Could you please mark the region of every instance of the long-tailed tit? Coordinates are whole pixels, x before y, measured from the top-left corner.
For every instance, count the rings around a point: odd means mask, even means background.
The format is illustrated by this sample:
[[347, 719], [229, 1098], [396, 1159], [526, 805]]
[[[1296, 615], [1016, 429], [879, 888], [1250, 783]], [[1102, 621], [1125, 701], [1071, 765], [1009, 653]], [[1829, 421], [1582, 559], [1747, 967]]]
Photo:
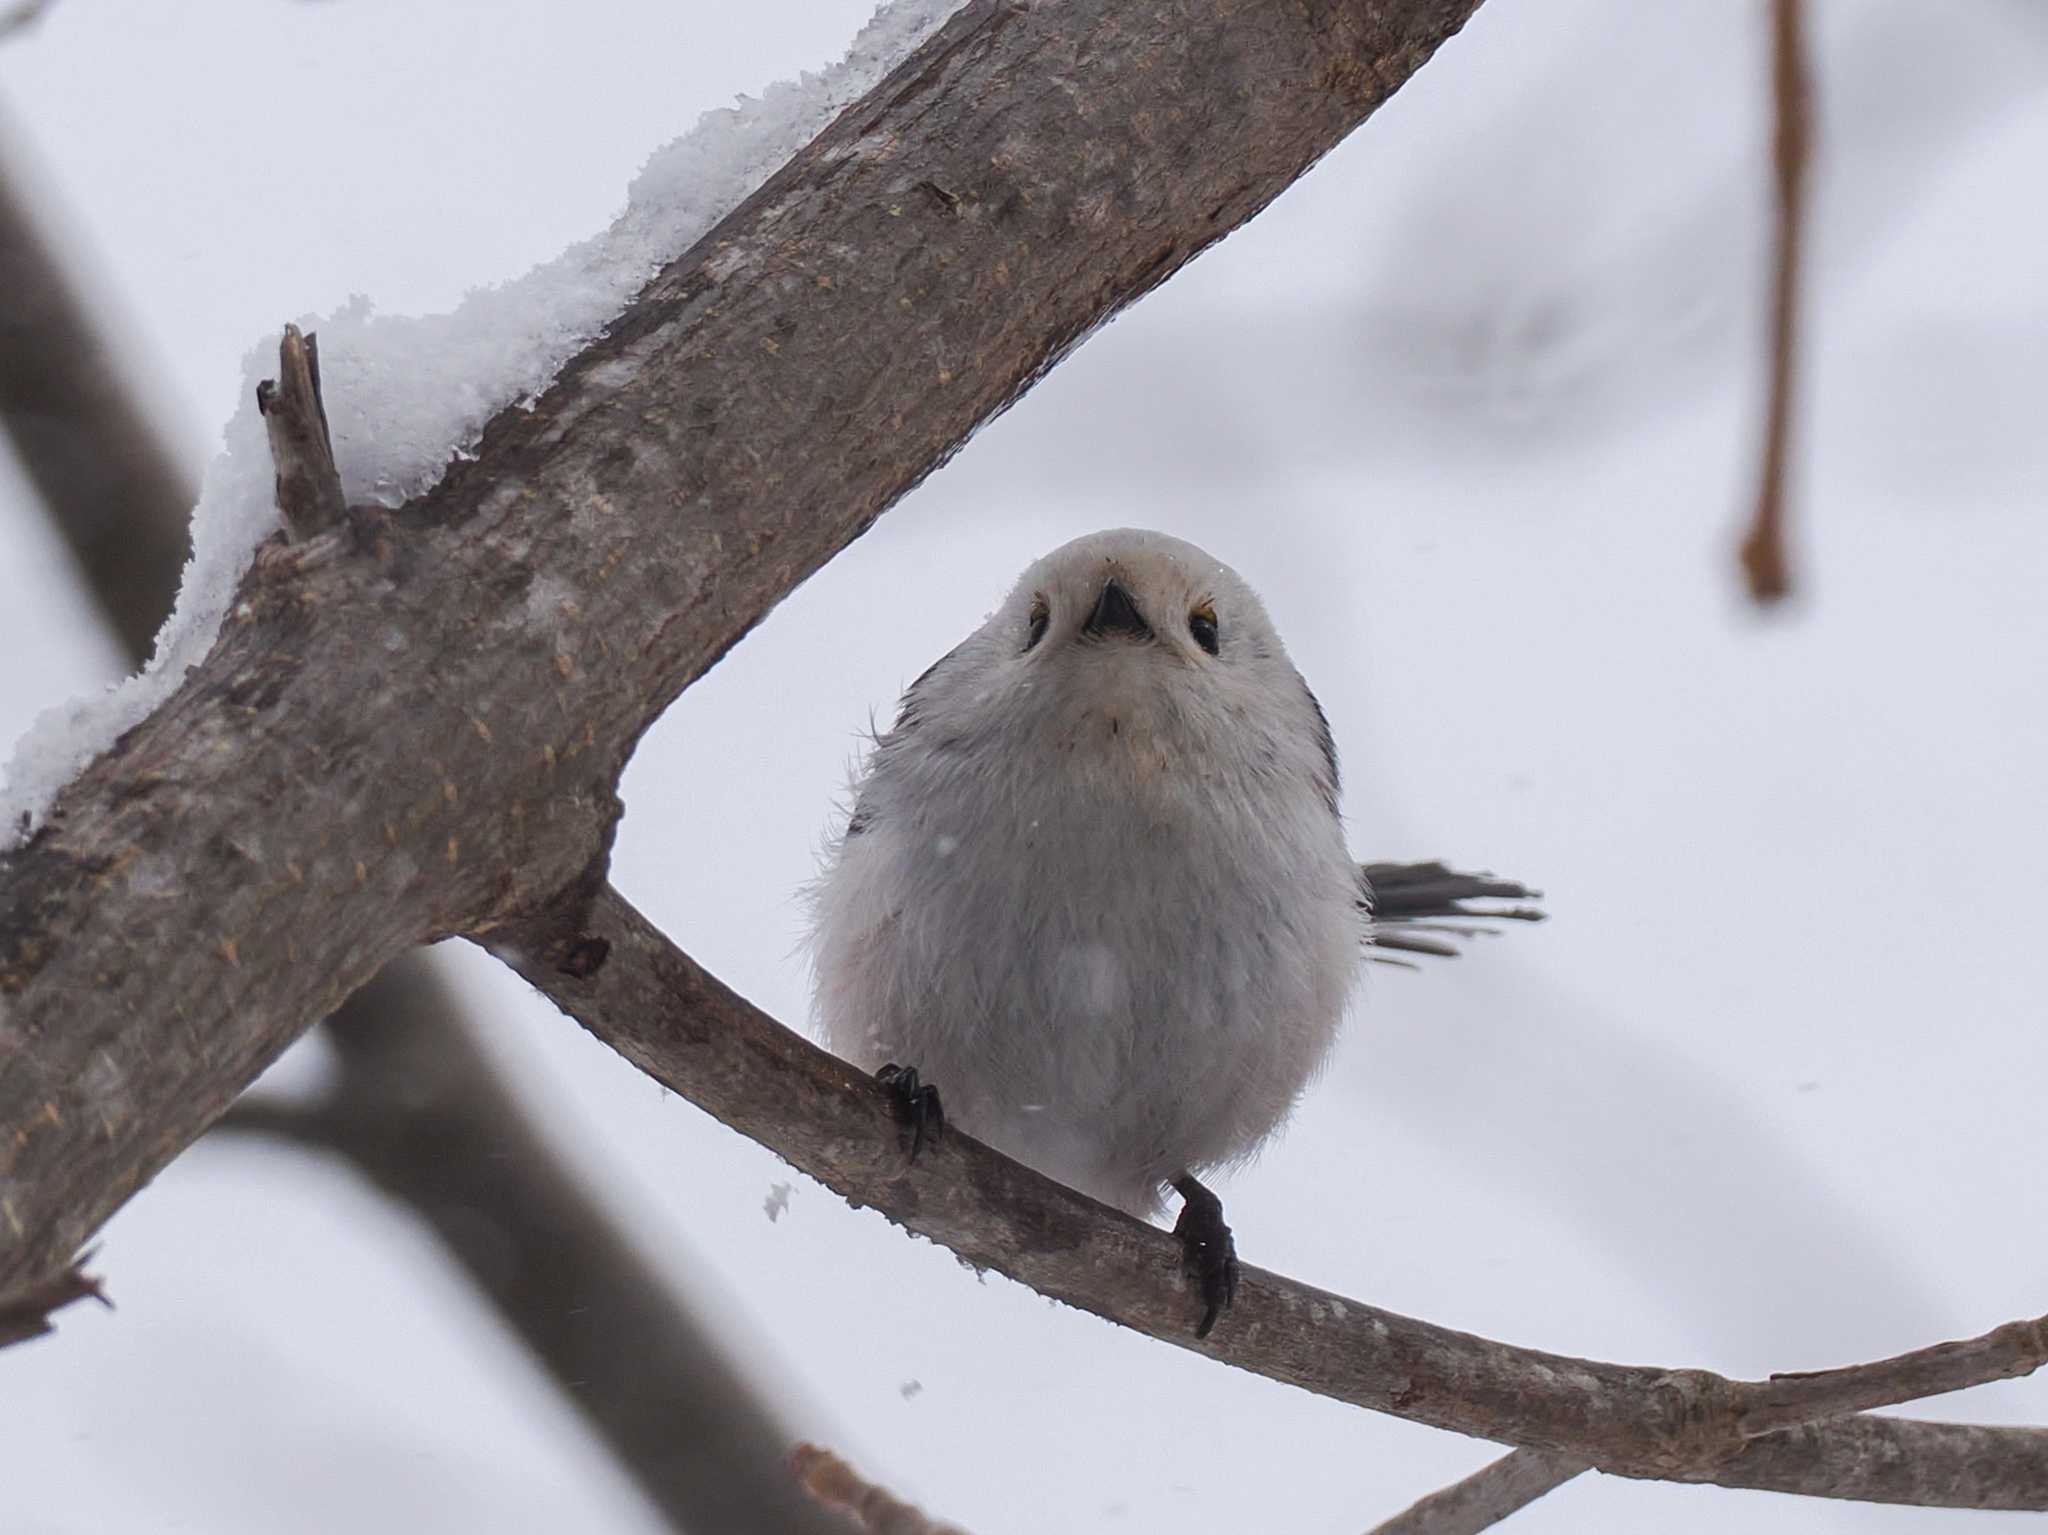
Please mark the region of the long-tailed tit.
[[1203, 1290], [1205, 1334], [1236, 1288], [1236, 1254], [1219, 1203], [1195, 1175], [1245, 1159], [1283, 1120], [1330, 1052], [1369, 937], [1368, 892], [1339, 820], [1337, 759], [1326, 720], [1253, 591], [1232, 569], [1192, 545], [1158, 533], [1120, 529], [1075, 540], [1029, 567], [996, 613], [908, 688], [894, 727], [877, 742], [815, 898], [816, 1011], [832, 1048], [891, 1083], [921, 1142], [944, 1092], [944, 1118], [1062, 1182], [1140, 1216], [1155, 1215], [1169, 1186], [1185, 1200], [1177, 1230]]

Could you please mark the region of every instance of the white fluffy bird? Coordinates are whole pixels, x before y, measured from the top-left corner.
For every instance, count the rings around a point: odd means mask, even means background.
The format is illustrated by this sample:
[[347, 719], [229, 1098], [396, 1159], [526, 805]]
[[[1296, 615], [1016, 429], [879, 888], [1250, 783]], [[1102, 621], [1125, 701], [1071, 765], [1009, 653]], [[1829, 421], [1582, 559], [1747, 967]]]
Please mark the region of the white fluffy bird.
[[1177, 1229], [1203, 1287], [1205, 1334], [1236, 1286], [1236, 1261], [1220, 1205], [1195, 1174], [1244, 1159], [1279, 1125], [1329, 1054], [1369, 936], [1366, 888], [1338, 818], [1338, 766], [1326, 720], [1251, 588], [1230, 568], [1191, 544], [1154, 532], [1116, 529], [1075, 540], [1032, 565], [987, 622], [913, 683], [857, 786], [854, 812], [817, 888], [813, 940], [818, 1018], [834, 1051], [891, 1081], [921, 1140], [942, 1088], [945, 1118], [1059, 1181], [1143, 1217], [1157, 1213], [1169, 1185], [1186, 1201]]

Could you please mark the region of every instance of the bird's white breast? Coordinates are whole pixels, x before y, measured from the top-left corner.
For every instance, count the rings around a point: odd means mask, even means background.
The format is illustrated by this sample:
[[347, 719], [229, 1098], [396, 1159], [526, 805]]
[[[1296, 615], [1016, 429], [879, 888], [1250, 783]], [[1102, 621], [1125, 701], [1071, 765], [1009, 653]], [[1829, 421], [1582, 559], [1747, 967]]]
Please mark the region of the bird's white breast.
[[1154, 1209], [1161, 1180], [1246, 1155], [1284, 1116], [1326, 1055], [1356, 972], [1364, 925], [1341, 825], [1302, 770], [1255, 748], [1193, 751], [1166, 711], [1048, 707], [1027, 748], [1001, 757], [927, 738], [918, 752], [881, 751], [860, 794], [867, 824], [847, 839], [820, 892], [817, 931], [820, 1015], [834, 1049], [871, 1068], [890, 1060], [914, 1066], [938, 1086], [952, 1121], [1062, 1180], [1137, 1211]]

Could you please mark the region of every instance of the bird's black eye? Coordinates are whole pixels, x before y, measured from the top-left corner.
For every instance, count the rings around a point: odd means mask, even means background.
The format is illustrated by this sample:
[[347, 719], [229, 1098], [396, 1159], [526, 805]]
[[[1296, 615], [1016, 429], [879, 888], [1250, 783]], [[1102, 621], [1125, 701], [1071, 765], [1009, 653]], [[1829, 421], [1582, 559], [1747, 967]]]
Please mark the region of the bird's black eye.
[[1190, 633], [1200, 647], [1213, 657], [1219, 653], [1219, 630], [1213, 603], [1205, 601], [1196, 606], [1191, 612], [1188, 620]]
[[1027, 652], [1034, 648], [1043, 638], [1049, 626], [1049, 607], [1043, 596], [1034, 599], [1029, 616], [1026, 642], [1023, 650]]

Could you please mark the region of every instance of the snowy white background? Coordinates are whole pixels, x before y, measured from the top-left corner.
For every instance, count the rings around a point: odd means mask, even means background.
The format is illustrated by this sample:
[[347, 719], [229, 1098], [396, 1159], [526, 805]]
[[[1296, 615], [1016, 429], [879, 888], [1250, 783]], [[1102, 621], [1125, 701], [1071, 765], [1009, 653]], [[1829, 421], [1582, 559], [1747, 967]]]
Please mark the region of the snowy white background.
[[[1336, 728], [1360, 854], [1451, 857], [1541, 883], [1555, 918], [1418, 976], [1378, 970], [1334, 1066], [1284, 1139], [1223, 1191], [1249, 1259], [1399, 1310], [1558, 1351], [1752, 1374], [1872, 1357], [2048, 1309], [2048, 1230], [2038, 1172], [2048, 963], [2034, 886], [2048, 859], [2048, 212], [2048, 18], [2034, 0], [1829, 0], [1816, 6], [1824, 160], [1798, 504], [1804, 600], [1762, 621], [1736, 597], [1729, 552], [1751, 477], [1763, 193], [1760, 7], [1719, 0], [1495, 0], [1387, 109], [1267, 214], [1107, 330], [774, 615], [656, 727], [628, 775], [617, 883], [713, 969], [787, 1020], [805, 1014], [798, 900], [861, 730], [1044, 549], [1101, 525], [1148, 523], [1204, 543], [1259, 585]], [[62, 0], [38, 29], [0, 49], [0, 100], [110, 296], [156, 360], [166, 413], [196, 468], [237, 403], [242, 354], [282, 319], [366, 293], [386, 312], [439, 311], [603, 228], [646, 154], [737, 93], [836, 58], [867, 13], [863, 0], [753, 0], [747, 5]], [[972, 1273], [801, 1179], [778, 1223], [761, 1206], [789, 1169], [642, 1079], [473, 953], [448, 956], [554, 1129], [815, 1438], [980, 1535], [1066, 1530], [1355, 1531], [1493, 1452], [1221, 1369]], [[68, 1314], [60, 1336], [0, 1360], [0, 1529], [57, 1532], [653, 1529], [635, 1496], [413, 1225], [332, 1166], [262, 1148], [201, 1146], [111, 1223], [100, 1260], [121, 1310]], [[0, 738], [120, 668], [0, 448]], [[1959, 1530], [1996, 1520], [1582, 1479], [1517, 1518], [1523, 1530]], [[1929, 1414], [2048, 1422], [2048, 1385], [2021, 1382], [1931, 1404]]]

